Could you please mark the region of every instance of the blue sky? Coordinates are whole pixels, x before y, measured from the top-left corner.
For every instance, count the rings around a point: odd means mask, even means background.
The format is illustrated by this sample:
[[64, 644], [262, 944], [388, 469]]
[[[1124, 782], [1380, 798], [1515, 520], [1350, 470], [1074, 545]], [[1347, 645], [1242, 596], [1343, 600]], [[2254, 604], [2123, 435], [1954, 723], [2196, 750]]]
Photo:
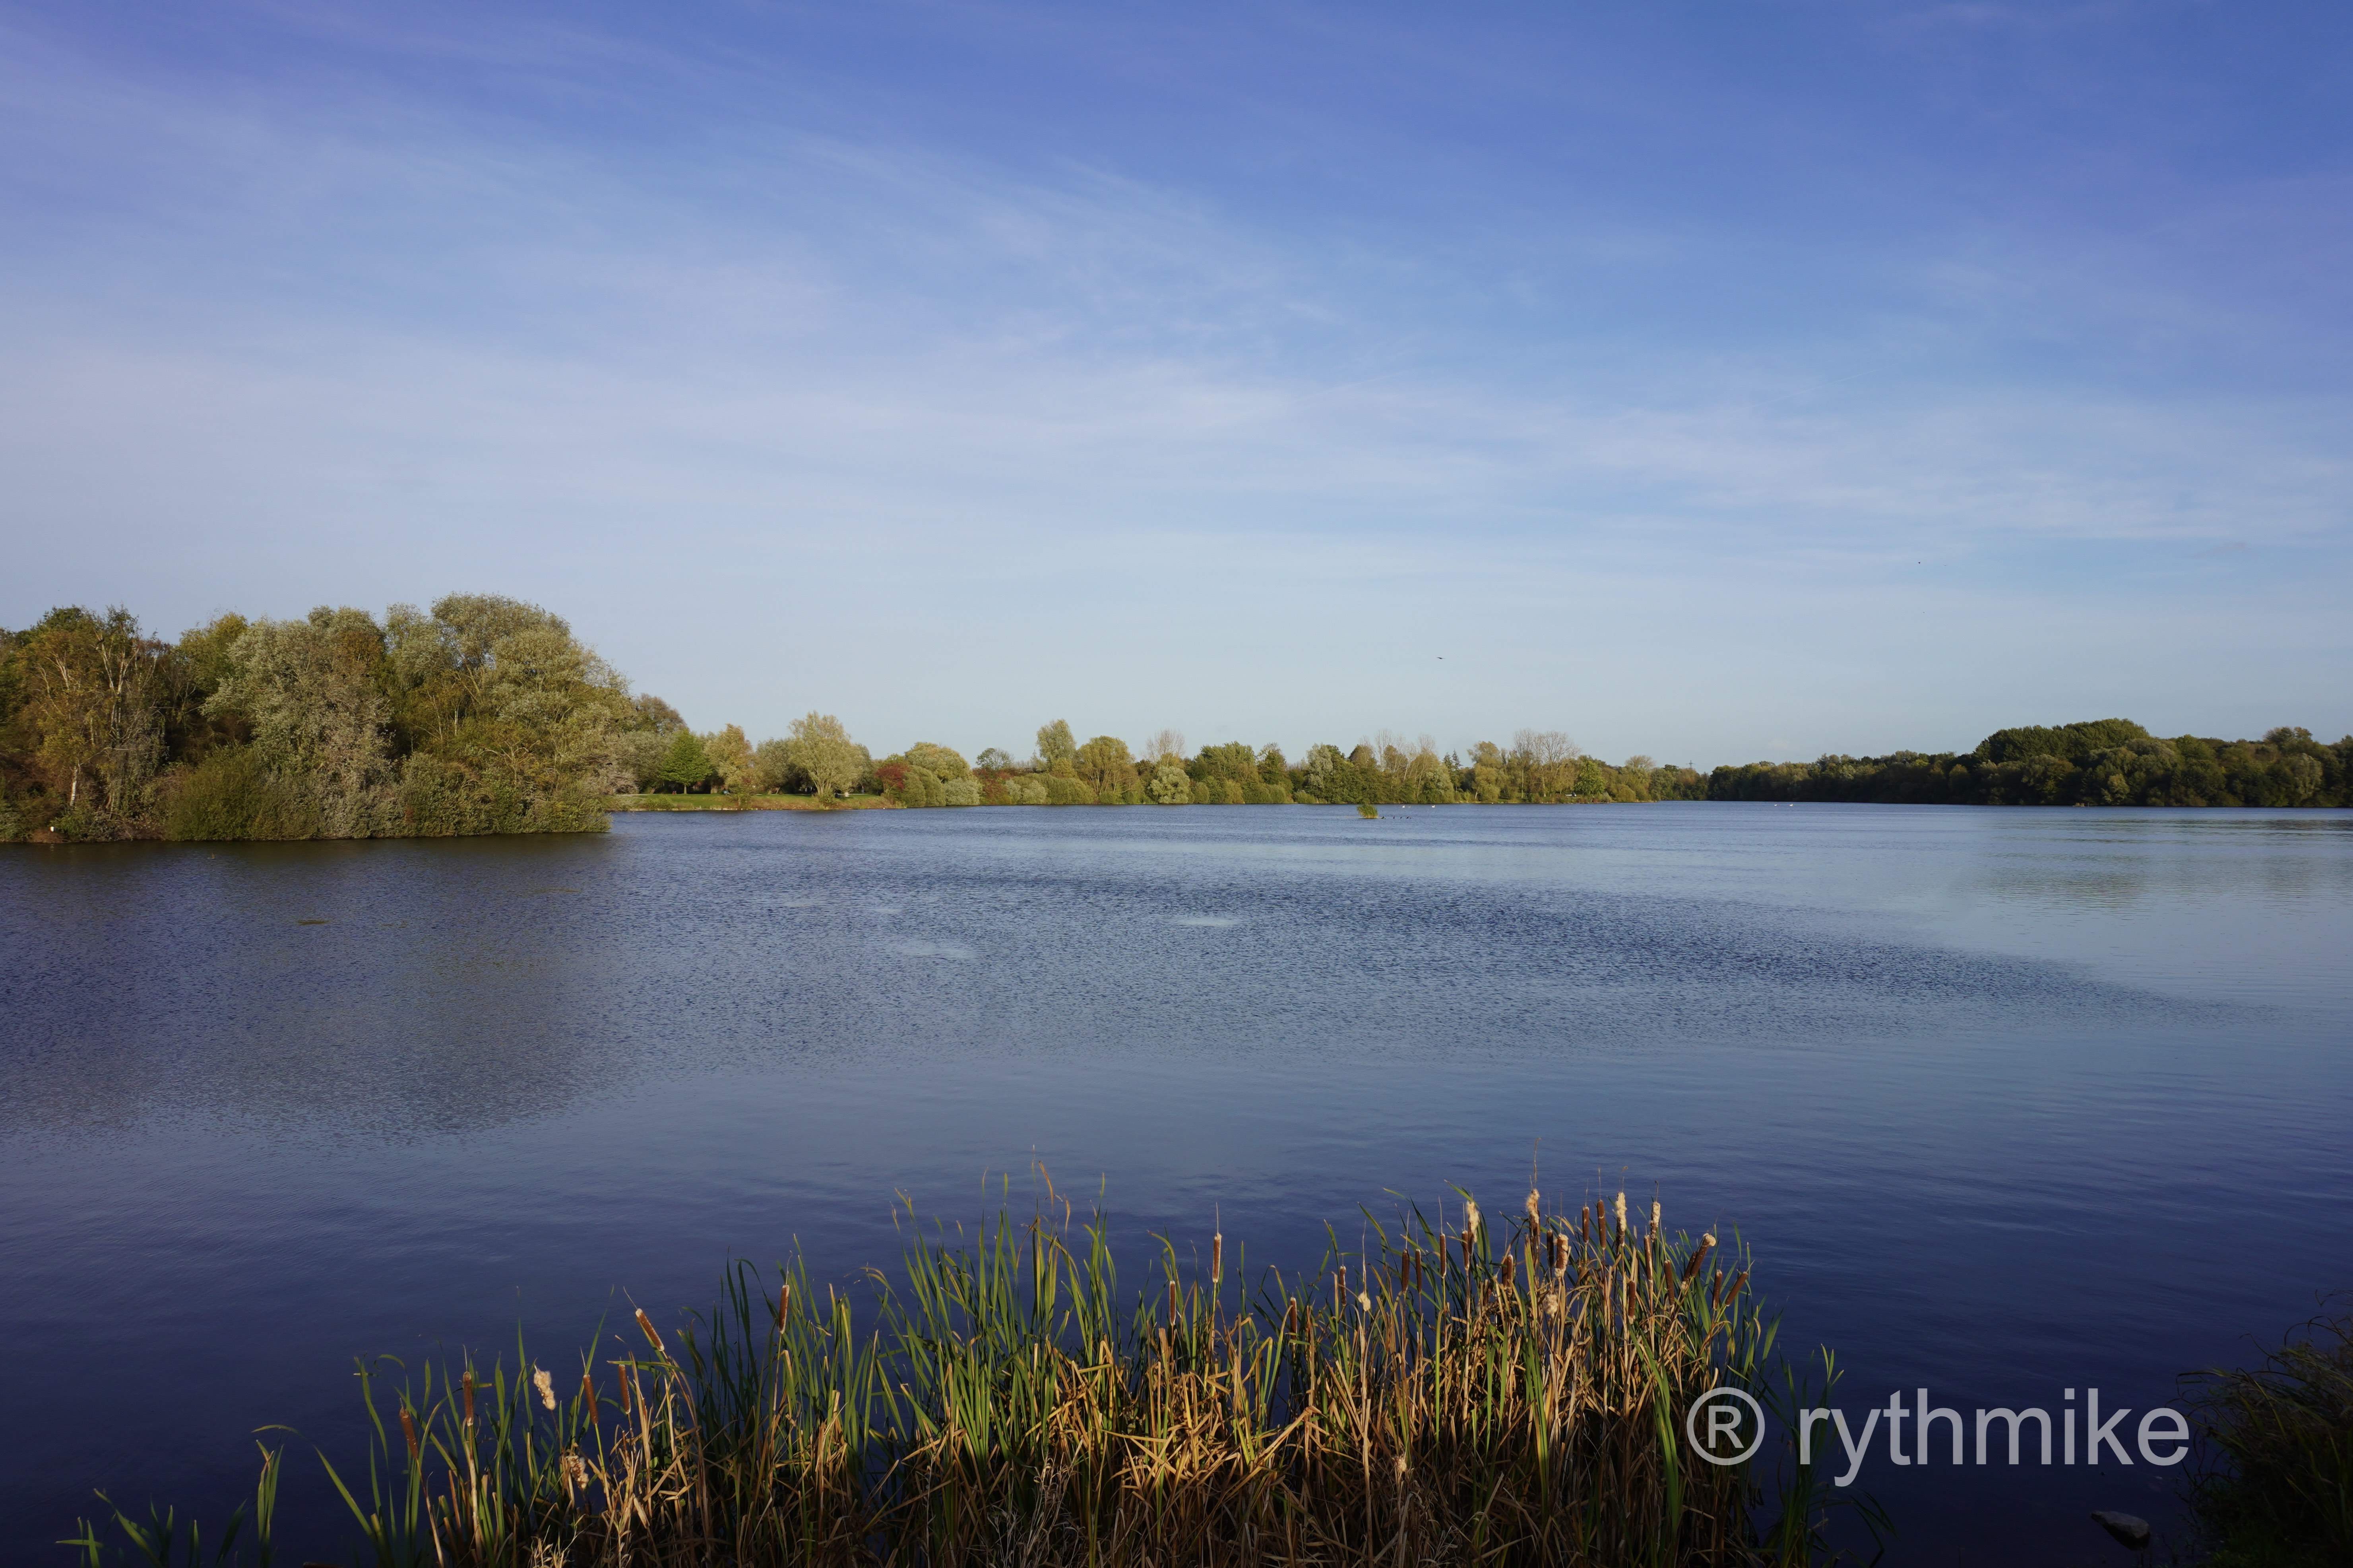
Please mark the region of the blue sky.
[[1565, 729], [1594, 752], [1698, 762], [1968, 745], [1995, 725], [2126, 714], [2168, 732], [2353, 728], [2353, 7], [2204, 4], [362, 5], [0, 5], [0, 625], [66, 602], [127, 604], [168, 633], [229, 608], [269, 616], [491, 589], [542, 601], [695, 723], [770, 733], [811, 707], [839, 713], [878, 752], [921, 739], [1024, 751], [1036, 725], [1301, 745], [1392, 730], [1457, 746], [1525, 726]]

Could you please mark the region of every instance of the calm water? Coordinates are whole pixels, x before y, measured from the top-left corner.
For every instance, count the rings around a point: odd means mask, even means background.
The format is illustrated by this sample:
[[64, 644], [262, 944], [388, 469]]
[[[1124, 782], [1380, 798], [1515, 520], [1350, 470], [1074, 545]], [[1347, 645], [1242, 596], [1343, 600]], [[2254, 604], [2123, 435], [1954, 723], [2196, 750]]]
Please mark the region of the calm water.
[[[1550, 1194], [1659, 1193], [1671, 1226], [1740, 1229], [1793, 1344], [1838, 1348], [1852, 1414], [1924, 1384], [1942, 1405], [2060, 1405], [2064, 1386], [2139, 1408], [2171, 1398], [2174, 1375], [2310, 1315], [2316, 1291], [2353, 1284], [2353, 818], [2334, 815], [1688, 805], [1625, 809], [1252, 810], [997, 811], [624, 817], [597, 839], [0, 851], [0, 1328], [14, 1353], [0, 1391], [0, 1561], [42, 1561], [97, 1487], [223, 1511], [249, 1481], [253, 1428], [280, 1421], [338, 1451], [353, 1436], [352, 1357], [511, 1341], [520, 1319], [543, 1351], [568, 1352], [617, 1301], [671, 1310], [707, 1300], [730, 1254], [772, 1258], [795, 1237], [832, 1273], [894, 1255], [890, 1194], [976, 1215], [987, 1179], [1043, 1163], [1132, 1228], [1250, 1237], [1254, 1258], [1313, 1261], [1323, 1225], [1461, 1184], [1511, 1207], [1535, 1157]], [[2094, 1506], [2166, 1516], [2166, 1471], [1893, 1468], [1882, 1449], [1862, 1478], [1897, 1514], [1894, 1562], [2102, 1562], [2116, 1552], [2083, 1517]], [[294, 1463], [281, 1521], [291, 1557], [344, 1543], [313, 1463]]]

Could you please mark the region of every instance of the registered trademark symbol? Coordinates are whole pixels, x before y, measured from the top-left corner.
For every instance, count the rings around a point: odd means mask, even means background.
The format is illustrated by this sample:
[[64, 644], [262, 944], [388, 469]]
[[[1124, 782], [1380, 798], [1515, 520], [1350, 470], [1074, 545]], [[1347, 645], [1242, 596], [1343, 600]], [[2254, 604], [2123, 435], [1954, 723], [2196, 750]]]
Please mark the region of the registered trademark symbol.
[[[1701, 1458], [1713, 1465], [1726, 1467], [1743, 1463], [1756, 1453], [1765, 1438], [1765, 1425], [1762, 1408], [1755, 1398], [1738, 1388], [1720, 1386], [1701, 1394], [1688, 1406], [1683, 1428], [1692, 1448]], [[1736, 1452], [1726, 1451], [1726, 1445], [1738, 1444], [1743, 1427], [1743, 1406], [1752, 1437]], [[1705, 1436], [1697, 1429], [1703, 1410], [1706, 1413]]]

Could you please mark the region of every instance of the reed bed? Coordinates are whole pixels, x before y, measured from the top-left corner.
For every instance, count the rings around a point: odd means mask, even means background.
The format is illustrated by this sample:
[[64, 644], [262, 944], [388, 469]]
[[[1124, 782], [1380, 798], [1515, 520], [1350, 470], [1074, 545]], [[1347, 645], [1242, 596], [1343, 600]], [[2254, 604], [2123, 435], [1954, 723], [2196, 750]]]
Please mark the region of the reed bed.
[[965, 1231], [916, 1226], [896, 1275], [874, 1271], [857, 1294], [812, 1284], [804, 1263], [731, 1271], [719, 1306], [667, 1334], [641, 1310], [627, 1333], [559, 1375], [527, 1360], [421, 1367], [401, 1383], [359, 1369], [375, 1438], [364, 1469], [328, 1469], [359, 1527], [362, 1562], [385, 1568], [648, 1568], [710, 1564], [964, 1565], [1737, 1564], [1815, 1563], [1825, 1556], [1810, 1476], [1783, 1469], [1769, 1498], [1759, 1462], [1720, 1468], [1688, 1453], [1682, 1421], [1693, 1396], [1722, 1384], [1795, 1401], [1738, 1247], [1663, 1231], [1657, 1205], [1630, 1220], [1624, 1198], [1556, 1214], [1531, 1191], [1522, 1210], [1497, 1223], [1466, 1199], [1456, 1215], [1408, 1213], [1393, 1236], [1368, 1214], [1364, 1244], [1300, 1278], [1270, 1271], [1247, 1289], [1220, 1234], [1188, 1260], [1165, 1241], [1147, 1287], [1123, 1292], [1103, 1217], [1079, 1222], [1060, 1200]]

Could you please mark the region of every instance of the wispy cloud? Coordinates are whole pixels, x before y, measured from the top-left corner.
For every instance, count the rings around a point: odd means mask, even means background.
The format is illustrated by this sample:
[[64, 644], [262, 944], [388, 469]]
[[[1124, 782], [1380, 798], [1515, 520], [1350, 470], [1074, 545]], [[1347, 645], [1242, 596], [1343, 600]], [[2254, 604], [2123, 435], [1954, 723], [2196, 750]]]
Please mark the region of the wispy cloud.
[[[350, 9], [304, 22], [316, 46], [568, 82], [608, 67], [728, 98], [723, 114], [668, 101], [662, 136], [636, 145], [577, 133], [565, 115], [451, 103], [396, 69], [353, 73], [332, 93], [120, 61], [51, 36], [16, 34], [0, 68], [0, 128], [42, 157], [0, 197], [17, 216], [0, 354], [0, 439], [27, 567], [0, 620], [37, 613], [40, 597], [135, 598], [160, 618], [426, 595], [459, 579], [556, 599], [648, 685], [759, 726], [852, 696], [886, 729], [946, 723], [945, 691], [991, 727], [1069, 697], [1144, 709], [1127, 727], [1288, 726], [1355, 701], [1335, 639], [1353, 623], [1413, 629], [1401, 647], [1485, 650], [1478, 692], [1392, 671], [1405, 727], [1594, 714], [1617, 749], [1755, 745], [1820, 706], [1745, 675], [1704, 692], [1697, 669], [1820, 646], [1792, 617], [1830, 615], [1895, 642], [1871, 681], [1966, 685], [1928, 703], [1938, 723], [2029, 697], [2099, 628], [2223, 591], [2168, 566], [2220, 542], [2280, 546], [2304, 590], [2345, 578], [2349, 480], [2341, 380], [2124, 374], [2158, 363], [2226, 362], [2269, 316], [2111, 245], [1980, 225], [1875, 240], [1839, 265], [1867, 271], [1866, 301], [1843, 310], [1785, 257], [1743, 267], [1737, 227], [1717, 214], [1554, 213], [1462, 239], [1376, 222], [1290, 222], [1266, 204], [1079, 151], [1043, 161], [871, 132], [740, 100], [749, 68], [694, 51], [647, 60], [588, 31], [448, 34]], [[1802, 330], [1712, 315], [1694, 284], [1789, 299]], [[1219, 644], [1162, 663], [1161, 626], [1216, 626]], [[2253, 640], [2277, 623], [2207, 601], [2204, 624]], [[2210, 200], [2289, 224], [2293, 202], [2242, 193]], [[1952, 649], [2008, 639], [2029, 651], [1956, 662]], [[997, 658], [993, 647], [1095, 650]]]

